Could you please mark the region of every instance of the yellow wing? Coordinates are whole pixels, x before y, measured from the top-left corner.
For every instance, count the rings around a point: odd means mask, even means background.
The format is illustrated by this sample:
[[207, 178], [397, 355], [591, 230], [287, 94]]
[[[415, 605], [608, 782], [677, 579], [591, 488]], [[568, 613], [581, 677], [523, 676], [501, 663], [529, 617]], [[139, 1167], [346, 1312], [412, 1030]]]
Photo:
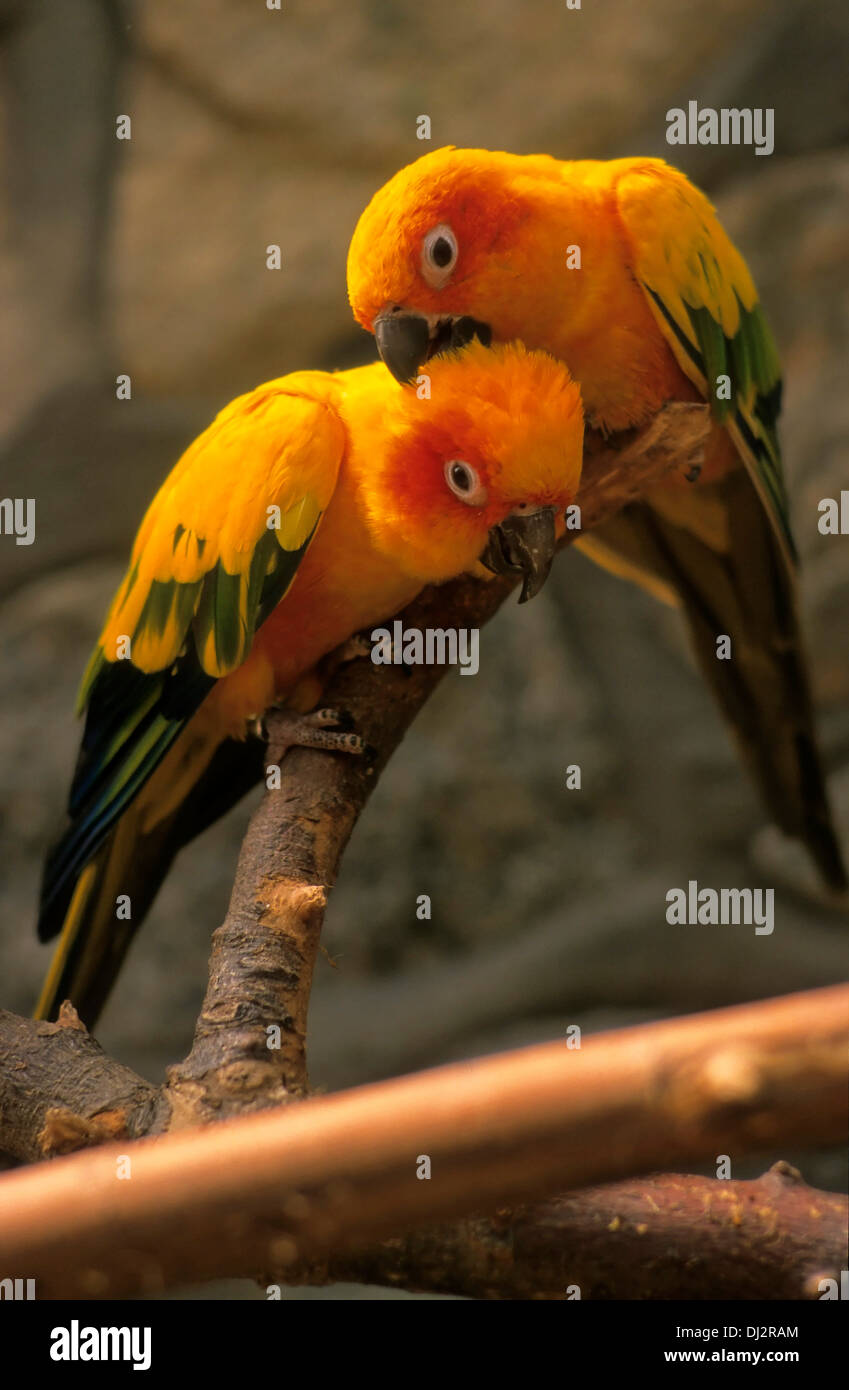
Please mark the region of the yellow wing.
[[152, 501], [135, 539], [128, 573], [114, 600], [80, 692], [79, 705], [85, 707], [95, 676], [105, 663], [127, 658], [140, 672], [162, 671], [180, 655], [191, 629], [199, 664], [206, 674], [217, 678], [237, 668], [248, 654], [256, 628], [268, 610], [268, 597], [281, 598], [334, 488], [344, 444], [342, 423], [326, 406], [270, 383], [232, 402], [188, 449]]

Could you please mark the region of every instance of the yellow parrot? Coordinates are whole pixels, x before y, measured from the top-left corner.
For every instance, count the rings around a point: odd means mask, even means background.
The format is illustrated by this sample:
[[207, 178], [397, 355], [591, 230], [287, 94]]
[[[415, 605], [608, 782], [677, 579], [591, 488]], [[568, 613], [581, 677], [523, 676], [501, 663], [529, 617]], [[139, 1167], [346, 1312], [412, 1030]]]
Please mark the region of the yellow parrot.
[[830, 810], [814, 729], [811, 693], [799, 623], [795, 558], [777, 436], [781, 389], [779, 361], [750, 273], [707, 198], [676, 169], [652, 157], [565, 162], [551, 158], [448, 147], [429, 153], [395, 175], [378, 191], [359, 219], [348, 254], [348, 295], [357, 320], [375, 336], [382, 358], [401, 382], [442, 349], [478, 337], [484, 343], [519, 340], [564, 360], [580, 385], [588, 423], [608, 433], [641, 424], [669, 400], [708, 400], [714, 422], [699, 479], [675, 475], [578, 543], [593, 559], [684, 610], [698, 663], [737, 737], [770, 812], [785, 833], [803, 840], [830, 888], [844, 893], [848, 879]]
[[320, 661], [354, 634], [397, 613], [424, 587], [464, 573], [514, 573], [523, 579], [522, 600], [542, 587], [580, 480], [584, 421], [579, 392], [562, 363], [517, 344], [491, 351], [474, 344], [433, 364], [429, 394], [399, 386], [379, 363], [341, 373], [301, 372], [268, 383], [232, 402], [188, 449], [153, 499], [137, 535], [127, 573], [115, 597], [82, 684], [79, 702], [87, 721], [69, 799], [70, 824], [45, 864], [39, 924], [40, 939], [61, 936], [35, 1015], [50, 1019], [68, 997], [88, 1024], [94, 1023], [132, 938], [179, 849], [238, 800], [263, 774], [265, 745], [248, 731], [273, 703], [292, 709], [291, 743], [361, 753], [364, 745], [335, 711], [313, 710], [321, 692]]

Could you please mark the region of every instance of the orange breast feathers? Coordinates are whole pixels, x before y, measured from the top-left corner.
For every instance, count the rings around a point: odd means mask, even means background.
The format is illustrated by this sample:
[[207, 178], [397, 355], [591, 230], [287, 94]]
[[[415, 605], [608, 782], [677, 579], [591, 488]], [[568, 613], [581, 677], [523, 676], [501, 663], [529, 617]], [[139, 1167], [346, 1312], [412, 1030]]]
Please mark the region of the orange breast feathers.
[[241, 667], [216, 683], [201, 712], [219, 729], [224, 725], [233, 737], [243, 736], [247, 721], [280, 699], [294, 709], [311, 709], [320, 697], [321, 684], [315, 673], [316, 664], [353, 634], [404, 607], [422, 587], [420, 579], [405, 574], [375, 549], [356, 489], [348, 472], [342, 472], [334, 496], [287, 594], [256, 635], [251, 652]]

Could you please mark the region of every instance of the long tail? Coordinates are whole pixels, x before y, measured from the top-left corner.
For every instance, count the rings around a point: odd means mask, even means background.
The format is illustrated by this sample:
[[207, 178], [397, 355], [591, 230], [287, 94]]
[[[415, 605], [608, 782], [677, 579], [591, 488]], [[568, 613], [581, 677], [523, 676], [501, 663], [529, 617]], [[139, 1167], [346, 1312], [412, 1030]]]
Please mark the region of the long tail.
[[[803, 841], [827, 883], [836, 892], [846, 892], [849, 882], [830, 807], [816, 738], [807, 665], [798, 620], [794, 577], [788, 571], [768, 518], [745, 472], [741, 468], [709, 487], [715, 503], [720, 504], [726, 543], [717, 546], [707, 534], [700, 535], [667, 505], [661, 509], [646, 502], [632, 506], [587, 538], [583, 548], [597, 562], [682, 605], [698, 664], [730, 724], [771, 816], [784, 832]], [[730, 660], [717, 659], [717, 636], [731, 637]], [[705, 487], [692, 498], [694, 516], [706, 506]]]
[[244, 743], [228, 740], [220, 744], [192, 736], [190, 724], [109, 834], [67, 889], [58, 915], [51, 889], [51, 864], [61, 861], [64, 844], [79, 830], [73, 825], [51, 853], [46, 866], [39, 934], [43, 940], [59, 932], [58, 944], [34, 1012], [35, 1018], [54, 1019], [64, 999], [70, 999], [88, 1028], [96, 1022], [133, 939], [178, 851], [234, 804], [261, 777], [264, 747], [257, 739]]

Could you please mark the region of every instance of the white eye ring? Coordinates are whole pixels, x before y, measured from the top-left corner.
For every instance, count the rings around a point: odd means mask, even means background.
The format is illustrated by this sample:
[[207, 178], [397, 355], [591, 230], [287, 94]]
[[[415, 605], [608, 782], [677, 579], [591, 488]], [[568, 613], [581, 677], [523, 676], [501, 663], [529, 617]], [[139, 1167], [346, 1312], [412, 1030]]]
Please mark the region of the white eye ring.
[[454, 270], [458, 255], [458, 246], [456, 238], [449, 224], [438, 224], [427, 233], [422, 243], [422, 272], [429, 285], [434, 288], [439, 288], [447, 282]]
[[488, 499], [487, 490], [483, 485], [476, 470], [463, 460], [456, 459], [445, 462], [444, 474], [447, 485], [453, 494], [464, 503], [471, 506], [480, 507], [485, 505]]

